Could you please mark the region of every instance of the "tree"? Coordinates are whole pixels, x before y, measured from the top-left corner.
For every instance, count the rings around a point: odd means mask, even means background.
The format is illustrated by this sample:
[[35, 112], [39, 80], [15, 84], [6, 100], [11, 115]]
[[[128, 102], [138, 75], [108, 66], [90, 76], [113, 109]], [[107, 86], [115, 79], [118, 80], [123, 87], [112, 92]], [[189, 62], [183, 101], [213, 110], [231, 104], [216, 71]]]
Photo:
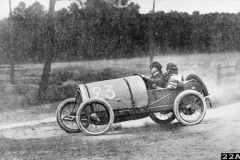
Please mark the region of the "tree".
[[38, 97], [37, 96], [39, 102], [40, 101], [44, 100], [44, 96], [46, 92], [48, 86], [51, 69], [51, 67], [53, 60], [55, 52], [55, 47], [54, 30], [54, 24], [53, 20], [55, 3], [56, 3], [56, 0], [50, 0], [48, 15], [47, 24], [47, 34], [49, 38], [47, 41], [48, 41], [47, 52], [46, 50], [45, 56], [45, 60], [42, 74], [40, 84], [39, 82]]
[[9, 20], [5, 18], [6, 19], [1, 20], [0, 23], [0, 48], [1, 58], [0, 62], [3, 63], [10, 63], [10, 59], [9, 57], [11, 53], [9, 52], [10, 46], [11, 48], [9, 41], [10, 43], [10, 39], [9, 24]]
[[14, 46], [12, 45], [14, 45], [13, 40], [14, 36], [13, 38], [13, 26], [12, 11], [11, 0], [9, 0], [9, 25], [10, 41], [10, 46], [9, 44], [10, 48], [9, 47], [10, 51], [10, 78], [11, 84], [14, 84], [15, 82], [15, 51], [13, 50]]
[[[47, 20], [47, 37], [50, 39], [47, 39], [47, 48], [45, 54], [45, 60], [42, 74], [40, 84], [39, 82], [38, 97], [37, 95], [38, 101], [40, 101], [44, 100], [44, 96], [46, 92], [48, 86], [51, 69], [51, 67], [55, 54], [56, 49], [55, 46], [55, 38], [54, 33], [55, 35], [54, 22], [54, 10], [55, 4], [57, 0], [50, 0], [49, 4], [49, 8]], [[81, 6], [81, 4], [82, 4], [80, 0], [78, 0]]]
[[13, 16], [14, 25], [13, 27], [14, 37], [14, 41], [16, 52], [16, 60], [21, 62], [26, 61], [28, 61], [28, 59], [32, 59], [30, 60], [36, 62], [42, 61], [42, 53], [44, 53], [44, 35], [46, 27], [45, 26], [45, 22], [46, 12], [44, 11], [44, 7], [38, 2], [36, 2], [27, 8], [25, 3], [21, 2], [18, 7], [14, 9]]
[[149, 57], [149, 62], [150, 64], [153, 60], [155, 51], [155, 43], [154, 36], [155, 32], [154, 28], [155, 16], [155, 0], [153, 0], [153, 9], [154, 10], [150, 11], [149, 17], [150, 15], [149, 20], [149, 53], [150, 59]]

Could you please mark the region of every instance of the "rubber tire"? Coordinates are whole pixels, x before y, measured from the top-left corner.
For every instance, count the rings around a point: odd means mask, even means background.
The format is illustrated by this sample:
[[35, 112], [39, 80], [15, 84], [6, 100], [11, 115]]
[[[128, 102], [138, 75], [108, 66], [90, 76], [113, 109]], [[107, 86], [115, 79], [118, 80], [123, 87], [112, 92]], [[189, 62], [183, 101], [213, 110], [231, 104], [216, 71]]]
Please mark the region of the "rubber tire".
[[[176, 99], [174, 101], [173, 110], [176, 117], [179, 122], [184, 125], [189, 126], [198, 124], [202, 121], [205, 116], [207, 108], [206, 102], [205, 99], [202, 94], [194, 90], [186, 90], [182, 92], [176, 97]], [[204, 110], [202, 116], [201, 114], [201, 118], [196, 121], [192, 123], [188, 122], [181, 118], [179, 111], [179, 104], [184, 96], [189, 95], [189, 94], [193, 94], [199, 97], [201, 100], [203, 104]]]
[[193, 79], [200, 83], [201, 84], [204, 97], [209, 95], [207, 88], [205, 84], [201, 79], [201, 77], [200, 79], [197, 75], [193, 74], [189, 74], [186, 78], [185, 80], [187, 81]]
[[76, 102], [75, 98], [69, 98], [63, 101], [59, 104], [57, 109], [56, 112], [56, 117], [58, 124], [60, 127], [62, 129], [68, 133], [78, 133], [82, 131], [78, 128], [79, 129], [74, 129], [66, 127], [63, 123], [61, 117], [61, 113], [65, 105], [69, 104], [70, 103], [74, 103]]
[[[77, 123], [78, 127], [82, 130], [81, 131], [88, 135], [100, 135], [104, 133], [110, 129], [114, 121], [114, 113], [111, 107], [108, 102], [107, 102], [104, 100], [97, 99], [93, 98], [94, 99], [90, 99], [83, 102], [80, 106], [77, 111], [76, 118]], [[109, 113], [110, 117], [110, 121], [107, 126], [103, 131], [97, 132], [91, 132], [86, 129], [85, 128], [81, 122], [80, 120], [80, 116], [82, 111], [85, 107], [85, 106], [90, 104], [94, 102], [96, 102], [101, 104], [105, 106], [107, 109]]]
[[[150, 113], [149, 115], [150, 117], [155, 123], [160, 124], [168, 124], [172, 122], [176, 117], [175, 116], [173, 112], [172, 116], [169, 117], [169, 118], [170, 119], [162, 120], [156, 117], [156, 116], [154, 113]], [[159, 112], [162, 114], [164, 113]]]

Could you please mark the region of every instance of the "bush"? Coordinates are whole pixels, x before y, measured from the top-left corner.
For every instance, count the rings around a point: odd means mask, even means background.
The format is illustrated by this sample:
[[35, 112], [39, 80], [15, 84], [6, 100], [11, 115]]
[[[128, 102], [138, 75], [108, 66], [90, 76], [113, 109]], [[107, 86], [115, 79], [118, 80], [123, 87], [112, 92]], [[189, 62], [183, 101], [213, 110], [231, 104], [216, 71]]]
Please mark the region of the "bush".
[[128, 72], [124, 70], [115, 70], [111, 68], [106, 68], [102, 70], [96, 70], [84, 68], [81, 70], [78, 68], [65, 67], [65, 68], [54, 70], [52, 74], [51, 73], [50, 81], [45, 98], [45, 103], [52, 102], [58, 102], [63, 100], [67, 98], [70, 98], [75, 96], [77, 84], [81, 82], [82, 83], [89, 83], [99, 81], [123, 77], [128, 75]]

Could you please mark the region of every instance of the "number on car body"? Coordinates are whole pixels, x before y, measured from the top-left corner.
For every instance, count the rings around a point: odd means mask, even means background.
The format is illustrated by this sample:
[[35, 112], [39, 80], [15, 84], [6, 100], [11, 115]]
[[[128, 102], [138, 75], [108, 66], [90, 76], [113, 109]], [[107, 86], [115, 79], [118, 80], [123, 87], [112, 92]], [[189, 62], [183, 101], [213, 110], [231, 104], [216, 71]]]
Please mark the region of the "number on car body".
[[112, 90], [113, 86], [112, 84], [108, 84], [110, 85], [104, 85], [102, 88], [99, 86], [94, 87], [93, 86], [92, 91], [94, 94], [95, 95], [94, 98], [101, 98], [99, 97], [103, 90], [104, 91], [106, 92], [106, 98], [110, 99], [114, 99], [116, 95], [114, 91]]

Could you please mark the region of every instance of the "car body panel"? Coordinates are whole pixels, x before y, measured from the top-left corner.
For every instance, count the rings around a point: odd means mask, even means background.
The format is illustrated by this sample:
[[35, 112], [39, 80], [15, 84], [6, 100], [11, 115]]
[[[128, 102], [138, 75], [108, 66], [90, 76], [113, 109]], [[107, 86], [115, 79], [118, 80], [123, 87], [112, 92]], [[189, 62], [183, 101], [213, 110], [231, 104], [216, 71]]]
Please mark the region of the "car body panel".
[[84, 101], [91, 98], [102, 99], [107, 101], [111, 106], [113, 110], [116, 109], [121, 109], [128, 108], [130, 109], [135, 108], [139, 108], [147, 106], [148, 102], [147, 92], [145, 84], [141, 77], [137, 76], [131, 76], [129, 77], [120, 78], [96, 82], [85, 84], [85, 86], [79, 83], [79, 87], [81, 91], [82, 95], [84, 95], [83, 101]]

